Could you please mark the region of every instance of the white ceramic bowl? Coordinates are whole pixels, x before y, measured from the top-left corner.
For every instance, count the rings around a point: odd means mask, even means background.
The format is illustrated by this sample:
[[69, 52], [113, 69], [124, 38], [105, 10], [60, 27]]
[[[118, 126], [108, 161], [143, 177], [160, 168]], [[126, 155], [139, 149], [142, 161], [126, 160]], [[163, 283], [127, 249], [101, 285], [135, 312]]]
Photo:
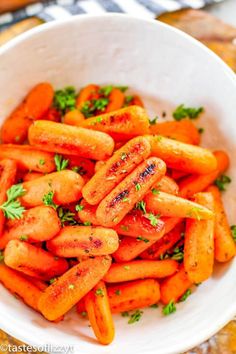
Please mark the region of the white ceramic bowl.
[[[213, 148], [223, 148], [228, 150], [234, 163], [236, 135], [235, 119], [236, 105], [236, 81], [233, 73], [220, 59], [199, 43], [183, 33], [159, 22], [142, 20], [121, 15], [104, 15], [99, 17], [89, 16], [80, 16], [58, 23], [51, 23], [37, 28], [19, 37], [0, 49], [0, 121], [2, 122], [7, 113], [17, 104], [33, 85], [41, 81], [51, 81], [57, 89], [66, 85], [74, 85], [78, 88], [88, 83], [113, 83], [130, 86], [134, 90], [144, 94], [146, 104], [153, 114], [160, 110], [159, 100], [168, 100], [174, 105], [182, 103], [196, 106], [203, 105], [207, 110], [199, 125], [205, 127], [204, 143]], [[225, 266], [216, 267], [213, 277], [197, 289], [187, 302], [179, 305], [176, 313], [168, 317], [163, 317], [160, 310], [147, 309], [139, 323], [127, 325], [127, 320], [119, 315], [115, 316], [116, 328], [116, 338], [112, 345], [105, 347], [96, 343], [87, 322], [71, 312], [61, 324], [51, 324], [10, 295], [5, 289], [1, 288], [0, 311], [0, 328], [21, 340], [33, 345], [50, 345], [59, 346], [74, 345], [75, 353], [92, 354], [155, 354], [179, 353], [200, 343], [212, 335], [236, 314], [236, 260]], [[226, 206], [232, 223], [235, 210], [236, 165], [230, 171], [233, 181], [229, 190], [225, 195]]]

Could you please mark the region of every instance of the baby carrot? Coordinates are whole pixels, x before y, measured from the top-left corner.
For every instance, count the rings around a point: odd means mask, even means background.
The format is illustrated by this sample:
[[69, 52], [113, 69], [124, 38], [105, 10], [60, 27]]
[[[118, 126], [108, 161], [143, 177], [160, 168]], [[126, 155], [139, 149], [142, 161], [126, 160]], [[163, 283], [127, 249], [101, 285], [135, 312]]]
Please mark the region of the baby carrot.
[[95, 335], [100, 343], [105, 345], [109, 344], [113, 341], [115, 333], [114, 325], [112, 317], [107, 291], [106, 287], [103, 281], [100, 281], [85, 297], [85, 308], [88, 315], [89, 320]]
[[206, 191], [211, 193], [214, 199], [215, 222], [214, 239], [214, 243], [215, 259], [219, 262], [228, 262], [231, 258], [235, 256], [236, 252], [236, 247], [231, 232], [222, 200], [220, 192], [216, 186], [210, 186]]
[[160, 288], [159, 284], [156, 280], [152, 279], [147, 279], [143, 280], [139, 280], [126, 283], [118, 285], [112, 285], [107, 288], [109, 300], [110, 305], [112, 313], [118, 313], [132, 310], [150, 306], [159, 302], [160, 298]]
[[57, 122], [60, 122], [61, 120], [61, 113], [56, 109], [52, 107], [51, 107], [41, 119]]
[[0, 263], [0, 282], [12, 293], [17, 295], [29, 306], [38, 311], [38, 302], [43, 293], [38, 287], [33, 284], [26, 278], [18, 272], [9, 268], [5, 265], [2, 263]]
[[3, 143], [15, 143], [20, 144], [24, 142], [27, 137], [28, 129], [34, 120], [41, 119], [46, 113], [51, 105], [53, 100], [54, 92], [52, 86], [48, 83], [40, 83], [33, 88], [29, 93], [25, 99], [10, 115], [6, 120], [2, 126], [1, 135]]
[[105, 165], [106, 161], [101, 161], [103, 160], [99, 161], [96, 161], [95, 166], [95, 172], [98, 172], [99, 169]]
[[83, 188], [82, 193], [85, 200], [90, 204], [95, 205], [99, 203], [102, 199], [114, 189], [116, 185], [126, 177], [135, 167], [149, 156], [150, 152], [150, 145], [147, 139], [142, 137], [138, 137], [131, 140], [113, 154], [113, 156], [106, 161], [105, 165], [100, 168], [90, 180], [86, 184]]
[[[187, 219], [186, 226], [185, 236], [184, 251], [184, 266], [187, 273], [189, 279], [194, 283], [199, 283], [209, 278], [213, 272], [214, 256], [214, 220], [199, 220]], [[204, 192], [195, 195], [194, 201], [214, 211], [214, 202], [212, 194]]]
[[163, 281], [160, 286], [161, 297], [161, 301], [163, 304], [167, 304], [171, 302], [171, 301], [176, 302], [180, 299], [180, 298], [193, 284], [188, 278], [186, 271], [185, 271], [183, 265], [176, 273]]
[[76, 105], [79, 108], [81, 108], [85, 102], [90, 100], [93, 99], [97, 99], [99, 96], [99, 91], [100, 87], [98, 85], [92, 84], [90, 84], [81, 89], [81, 90], [77, 98]]
[[64, 124], [72, 125], [77, 126], [83, 125], [82, 124], [84, 120], [85, 119], [83, 114], [78, 110], [76, 109], [77, 110], [73, 110], [66, 113], [63, 119]]
[[25, 274], [24, 273], [24, 278], [28, 280], [40, 290], [44, 291], [48, 286], [48, 285], [45, 281], [29, 276]]
[[224, 172], [228, 169], [229, 165], [229, 158], [227, 154], [223, 151], [215, 151], [214, 154], [216, 158], [217, 162], [217, 168], [212, 172], [201, 176], [195, 175], [184, 178], [179, 184], [180, 188], [180, 195], [183, 197], [188, 198], [192, 196], [196, 193], [204, 191], [207, 187], [208, 187]]
[[30, 170], [42, 173], [49, 173], [54, 171], [55, 169], [54, 154], [49, 152], [45, 152], [35, 148], [28, 145], [20, 145], [7, 144], [1, 145], [0, 154], [0, 158], [8, 158], [16, 161], [17, 167], [21, 170]]
[[148, 137], [151, 144], [151, 152], [152, 156], [156, 156], [164, 160], [168, 167], [191, 173], [202, 174], [206, 174], [211, 172], [215, 170], [217, 166], [217, 162], [215, 157], [209, 150], [193, 145], [187, 144], [160, 136], [156, 135], [153, 136], [149, 135]]
[[109, 96], [109, 102], [106, 108], [106, 113], [115, 111], [122, 108], [123, 104], [124, 104], [125, 98], [124, 94], [121, 90], [117, 88], [113, 88]]
[[82, 200], [80, 203], [80, 207], [78, 213], [79, 219], [83, 222], [89, 222], [93, 225], [100, 225], [100, 224], [97, 219], [96, 214], [96, 206], [93, 206], [88, 203], [83, 199]]
[[51, 173], [32, 181], [26, 182], [23, 183], [23, 187], [27, 192], [20, 198], [22, 205], [28, 207], [32, 207], [42, 205], [45, 203], [47, 205], [54, 205], [53, 203], [59, 205], [72, 203], [77, 201], [81, 196], [81, 190], [84, 183], [83, 179], [80, 175], [73, 171], [67, 170]]
[[177, 181], [182, 178], [190, 175], [188, 173], [177, 170], [172, 169], [170, 173], [171, 177], [176, 181]]
[[103, 279], [106, 282], [111, 283], [115, 283], [148, 278], [163, 278], [169, 276], [173, 274], [177, 271], [178, 267], [178, 262], [170, 259], [170, 260], [151, 261], [147, 260], [137, 260], [128, 262], [120, 263], [113, 263]]
[[23, 181], [26, 182], [31, 181], [43, 176], [43, 174], [39, 172], [27, 172], [29, 173], [25, 173], [23, 176]]
[[7, 245], [4, 252], [4, 260], [6, 265], [11, 268], [23, 273], [39, 279], [45, 280], [49, 280], [66, 272], [68, 268], [68, 264], [66, 260], [62, 258], [55, 257], [54, 255], [47, 252], [42, 249], [21, 241], [17, 240], [11, 240]]
[[163, 176], [156, 184], [155, 183], [152, 190], [153, 194], [158, 194], [159, 191], [175, 195], [178, 195], [179, 191], [179, 187], [177, 183], [171, 178], [167, 176]]
[[28, 136], [30, 144], [35, 146], [43, 150], [64, 154], [76, 155], [77, 156], [89, 158], [96, 160], [102, 160], [108, 158], [112, 154], [114, 147], [114, 141], [109, 135], [98, 131], [92, 131], [88, 129], [42, 120], [37, 121], [30, 127]]
[[41, 297], [38, 304], [40, 310], [46, 319], [51, 321], [55, 320], [66, 313], [88, 293], [104, 276], [108, 270], [111, 264], [111, 259], [108, 255], [103, 257], [99, 257], [91, 258], [76, 265], [64, 274], [54, 283], [47, 288]]
[[119, 245], [119, 239], [117, 234], [114, 230], [101, 227], [83, 226], [68, 226], [63, 228], [57, 236], [51, 240], [47, 242], [47, 248], [54, 254], [58, 256], [65, 257], [77, 257], [86, 255], [87, 256], [94, 256], [105, 255], [110, 254], [116, 251]]
[[25, 211], [21, 219], [7, 220], [4, 231], [0, 239], [0, 249], [4, 248], [10, 240], [18, 239], [19, 240], [26, 240], [31, 243], [36, 243], [40, 241], [45, 241], [50, 239], [54, 237], [60, 230], [60, 221], [55, 210], [53, 208], [46, 206], [39, 206]]
[[98, 207], [96, 213], [97, 218], [100, 223], [104, 226], [111, 227], [118, 224], [128, 212], [132, 210], [136, 202], [140, 201], [146, 193], [153, 185], [156, 182], [161, 179], [165, 173], [166, 169], [165, 163], [161, 160], [157, 158], [153, 157], [154, 158], [149, 158], [142, 163], [112, 190], [101, 202]]

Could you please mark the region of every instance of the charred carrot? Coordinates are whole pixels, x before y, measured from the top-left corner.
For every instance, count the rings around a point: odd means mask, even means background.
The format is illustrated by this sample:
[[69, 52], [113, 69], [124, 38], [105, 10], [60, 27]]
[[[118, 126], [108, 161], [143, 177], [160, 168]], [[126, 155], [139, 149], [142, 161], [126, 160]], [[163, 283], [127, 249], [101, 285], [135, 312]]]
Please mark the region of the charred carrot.
[[[184, 251], [184, 266], [187, 273], [189, 279], [194, 283], [199, 283], [209, 278], [213, 272], [214, 256], [214, 220], [199, 220], [187, 219], [186, 226], [185, 236]], [[194, 201], [214, 211], [214, 203], [213, 196], [209, 193], [203, 192], [195, 195]]]
[[32, 181], [38, 178], [43, 176], [43, 174], [39, 172], [27, 172], [29, 173], [25, 173], [23, 176], [23, 181], [25, 182]]
[[135, 167], [149, 156], [150, 152], [150, 145], [147, 139], [142, 137], [138, 137], [131, 140], [120, 149], [115, 152], [112, 157], [107, 160], [104, 166], [101, 167], [84, 187], [82, 191], [83, 196], [86, 201], [90, 204], [95, 205], [99, 203], [105, 196], [111, 192], [114, 187], [128, 175]]
[[100, 88], [98, 85], [92, 84], [90, 84], [81, 89], [81, 90], [79, 94], [76, 102], [76, 106], [79, 108], [81, 108], [85, 102], [90, 100], [93, 99], [97, 99], [99, 96], [99, 92]]
[[64, 124], [72, 125], [77, 126], [79, 126], [83, 124], [84, 119], [85, 119], [83, 114], [78, 110], [73, 110], [66, 113], [63, 119]]
[[51, 105], [53, 100], [54, 92], [52, 86], [48, 83], [40, 83], [33, 88], [29, 93], [25, 99], [10, 115], [6, 120], [2, 126], [1, 135], [3, 143], [13, 143], [20, 144], [24, 142], [27, 138], [28, 130], [30, 126], [34, 120], [41, 119], [46, 113]]
[[46, 175], [35, 180], [23, 183], [23, 187], [27, 192], [20, 198], [22, 205], [28, 207], [32, 207], [41, 205], [45, 204], [54, 206], [55, 204], [60, 205], [75, 202], [79, 199], [81, 195], [81, 191], [84, 181], [82, 177], [75, 172], [67, 170], [56, 172]]
[[157, 158], [149, 158], [142, 163], [112, 190], [103, 200], [99, 205], [97, 209], [96, 214], [98, 221], [104, 226], [112, 227], [118, 224], [129, 211], [131, 211], [134, 206], [137, 202], [141, 200], [148, 190], [152, 187], [154, 183], [161, 179], [165, 173], [166, 169], [165, 163], [161, 160]]
[[42, 120], [37, 121], [30, 127], [28, 136], [30, 144], [43, 150], [57, 153], [74, 155], [89, 158], [96, 160], [102, 160], [108, 158], [112, 154], [114, 147], [114, 141], [108, 134], [97, 131], [95, 132], [88, 129]]
[[206, 174], [211, 172], [215, 170], [217, 166], [217, 162], [215, 157], [209, 150], [193, 145], [187, 144], [174, 140], [163, 137], [158, 135], [148, 136], [149, 140], [151, 144], [151, 152], [152, 156], [156, 156], [164, 160], [168, 167], [191, 173], [202, 174]]
[[67, 312], [77, 303], [101, 280], [108, 270], [111, 264], [111, 259], [108, 255], [103, 257], [99, 257], [91, 258], [76, 265], [64, 274], [54, 283], [47, 288], [41, 297], [38, 304], [40, 310], [46, 319], [51, 321], [55, 320]]
[[219, 262], [226, 262], [236, 255], [236, 248], [234, 240], [233, 240], [229, 224], [227, 218], [223, 203], [222, 201], [220, 192], [216, 186], [211, 186], [206, 191], [211, 193], [214, 199], [215, 222], [214, 237], [214, 245], [215, 259]]
[[85, 297], [85, 305], [86, 311], [88, 315], [89, 320], [95, 335], [100, 343], [105, 345], [109, 344], [113, 341], [115, 333], [114, 325], [112, 317], [107, 291], [106, 287], [103, 281], [100, 281]]
[[124, 104], [125, 98], [124, 94], [121, 90], [117, 88], [113, 88], [109, 96], [109, 102], [106, 108], [106, 113], [115, 111], [122, 108], [123, 104]]
[[111, 254], [117, 250], [119, 243], [118, 235], [114, 230], [101, 227], [83, 226], [68, 226], [63, 228], [57, 236], [51, 240], [47, 242], [47, 248], [54, 254], [58, 256], [65, 257], [77, 257], [86, 255], [87, 256], [95, 256]]

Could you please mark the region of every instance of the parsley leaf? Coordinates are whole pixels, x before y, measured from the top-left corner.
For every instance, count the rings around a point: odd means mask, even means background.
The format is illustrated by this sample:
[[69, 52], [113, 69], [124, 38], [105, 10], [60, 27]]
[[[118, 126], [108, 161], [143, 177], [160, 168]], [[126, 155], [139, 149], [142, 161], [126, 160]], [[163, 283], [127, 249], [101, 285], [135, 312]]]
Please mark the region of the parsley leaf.
[[191, 289], [187, 289], [186, 291], [179, 300], [179, 302], [184, 302], [191, 294]]
[[155, 215], [151, 213], [150, 212], [147, 216], [146, 214], [147, 219], [148, 219], [150, 220], [150, 224], [155, 227], [156, 226], [157, 226], [159, 221], [158, 220], [160, 217], [160, 215]]
[[132, 101], [133, 101], [134, 97], [135, 96], [129, 95], [125, 97], [124, 107], [125, 106], [129, 105]]
[[154, 188], [152, 188], [151, 191], [154, 195], [156, 195], [160, 194], [160, 191], [158, 189]]
[[84, 206], [80, 204], [77, 204], [75, 208], [76, 211], [82, 211], [84, 208]]
[[131, 314], [130, 318], [128, 322], [128, 324], [132, 324], [139, 321], [140, 320], [143, 313], [143, 311], [137, 310], [132, 314]]
[[55, 204], [53, 200], [54, 195], [54, 191], [49, 191], [48, 193], [44, 195], [42, 200], [45, 205], [50, 206], [56, 210], [58, 207], [59, 206]]
[[215, 180], [214, 184], [218, 187], [220, 191], [225, 191], [226, 189], [226, 185], [230, 183], [231, 182], [231, 178], [223, 174]]
[[27, 235], [24, 235], [20, 236], [20, 241], [28, 241], [28, 236]]
[[61, 207], [60, 207], [57, 209], [59, 220], [60, 218], [61, 224], [64, 228], [65, 224], [70, 225], [76, 225], [77, 223], [77, 221], [73, 218], [75, 217], [75, 213], [72, 212], [68, 209]]
[[158, 117], [157, 115], [156, 117], [155, 117], [151, 120], [149, 120], [149, 124], [151, 125], [155, 125], [157, 123]]
[[57, 171], [61, 171], [67, 168], [69, 161], [70, 160], [63, 159], [63, 156], [58, 154], [57, 153], [54, 157], [54, 159]]
[[128, 86], [116, 86], [114, 87], [120, 90], [120, 91], [124, 93], [125, 92], [128, 90]]
[[172, 301], [170, 301], [167, 305], [163, 307], [162, 311], [165, 316], [169, 315], [175, 312], [176, 312], [176, 307], [174, 302]]
[[57, 90], [54, 95], [54, 97], [53, 106], [63, 114], [65, 114], [67, 110], [71, 110], [75, 109], [76, 103], [76, 93], [75, 88], [70, 86], [71, 87], [67, 87], [61, 90]]
[[146, 213], [146, 204], [143, 200], [138, 202], [137, 201], [135, 208], [142, 211], [145, 215]]
[[81, 111], [87, 119], [88, 118], [96, 115], [96, 112], [99, 111], [103, 112], [107, 106], [109, 102], [109, 99], [107, 98], [100, 98], [96, 99], [92, 99], [84, 102], [83, 107], [82, 105]]
[[180, 104], [173, 113], [173, 116], [175, 120], [179, 121], [185, 118], [196, 119], [199, 115], [200, 114], [204, 111], [204, 108], [202, 107], [197, 108], [189, 107], [185, 107], [185, 105], [184, 104]]
[[0, 208], [3, 212], [5, 217], [9, 219], [20, 219], [25, 210], [25, 209], [17, 198], [18, 198], [24, 195], [26, 191], [24, 189], [22, 185], [23, 184], [16, 184], [7, 190], [7, 201], [0, 205]]
[[113, 89], [113, 86], [112, 85], [108, 85], [108, 86], [101, 87], [99, 91], [99, 93], [106, 97], [108, 97]]
[[146, 243], [150, 242], [149, 241], [148, 239], [141, 236], [139, 236], [135, 239], [138, 241], [142, 241]]
[[235, 242], [236, 242], [236, 225], [233, 225], [230, 227], [232, 236]]
[[102, 288], [98, 288], [97, 290], [96, 288], [95, 295], [98, 296], [104, 297], [104, 293]]
[[141, 186], [138, 182], [135, 186], [136, 191], [140, 191], [141, 187]]
[[2, 251], [0, 251], [0, 262], [4, 260], [4, 255]]

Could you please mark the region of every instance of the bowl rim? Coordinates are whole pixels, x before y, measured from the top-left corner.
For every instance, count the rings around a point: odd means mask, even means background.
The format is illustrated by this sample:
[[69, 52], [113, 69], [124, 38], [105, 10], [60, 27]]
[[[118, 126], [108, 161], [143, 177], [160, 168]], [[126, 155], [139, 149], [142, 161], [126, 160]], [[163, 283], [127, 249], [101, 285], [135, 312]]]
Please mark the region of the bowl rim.
[[[61, 20], [57, 20], [47, 23], [42, 24], [27, 31], [10, 40], [10, 41], [4, 44], [0, 48], [0, 57], [19, 44], [42, 33], [54, 28], [59, 28], [72, 23], [85, 21], [104, 20], [111, 19], [128, 21], [132, 20], [141, 23], [145, 26], [145, 24], [153, 24], [153, 25], [165, 28], [183, 38], [190, 43], [199, 48], [199, 50], [204, 51], [212, 60], [216, 62], [220, 70], [224, 71], [224, 73], [235, 87], [236, 89], [236, 77], [234, 72], [221, 58], [199, 41], [188, 34], [167, 24], [155, 19], [145, 19], [140, 17], [127, 14], [109, 13], [95, 15], [93, 14], [80, 14]], [[205, 341], [216, 333], [236, 315], [236, 304], [232, 303], [231, 305], [227, 306], [225, 311], [217, 319], [211, 327], [207, 327], [204, 335], [203, 335], [197, 339], [189, 339], [187, 343], [181, 347], [168, 351], [168, 354], [172, 353], [177, 353], [188, 350]], [[13, 325], [15, 321], [11, 316], [5, 315], [4, 320], [0, 319], [0, 328], [4, 331], [12, 336], [16, 337], [20, 340], [34, 346], [39, 347], [38, 340], [33, 336], [29, 338], [24, 326], [20, 328]], [[54, 339], [54, 343], [49, 343], [56, 346], [56, 341]]]

